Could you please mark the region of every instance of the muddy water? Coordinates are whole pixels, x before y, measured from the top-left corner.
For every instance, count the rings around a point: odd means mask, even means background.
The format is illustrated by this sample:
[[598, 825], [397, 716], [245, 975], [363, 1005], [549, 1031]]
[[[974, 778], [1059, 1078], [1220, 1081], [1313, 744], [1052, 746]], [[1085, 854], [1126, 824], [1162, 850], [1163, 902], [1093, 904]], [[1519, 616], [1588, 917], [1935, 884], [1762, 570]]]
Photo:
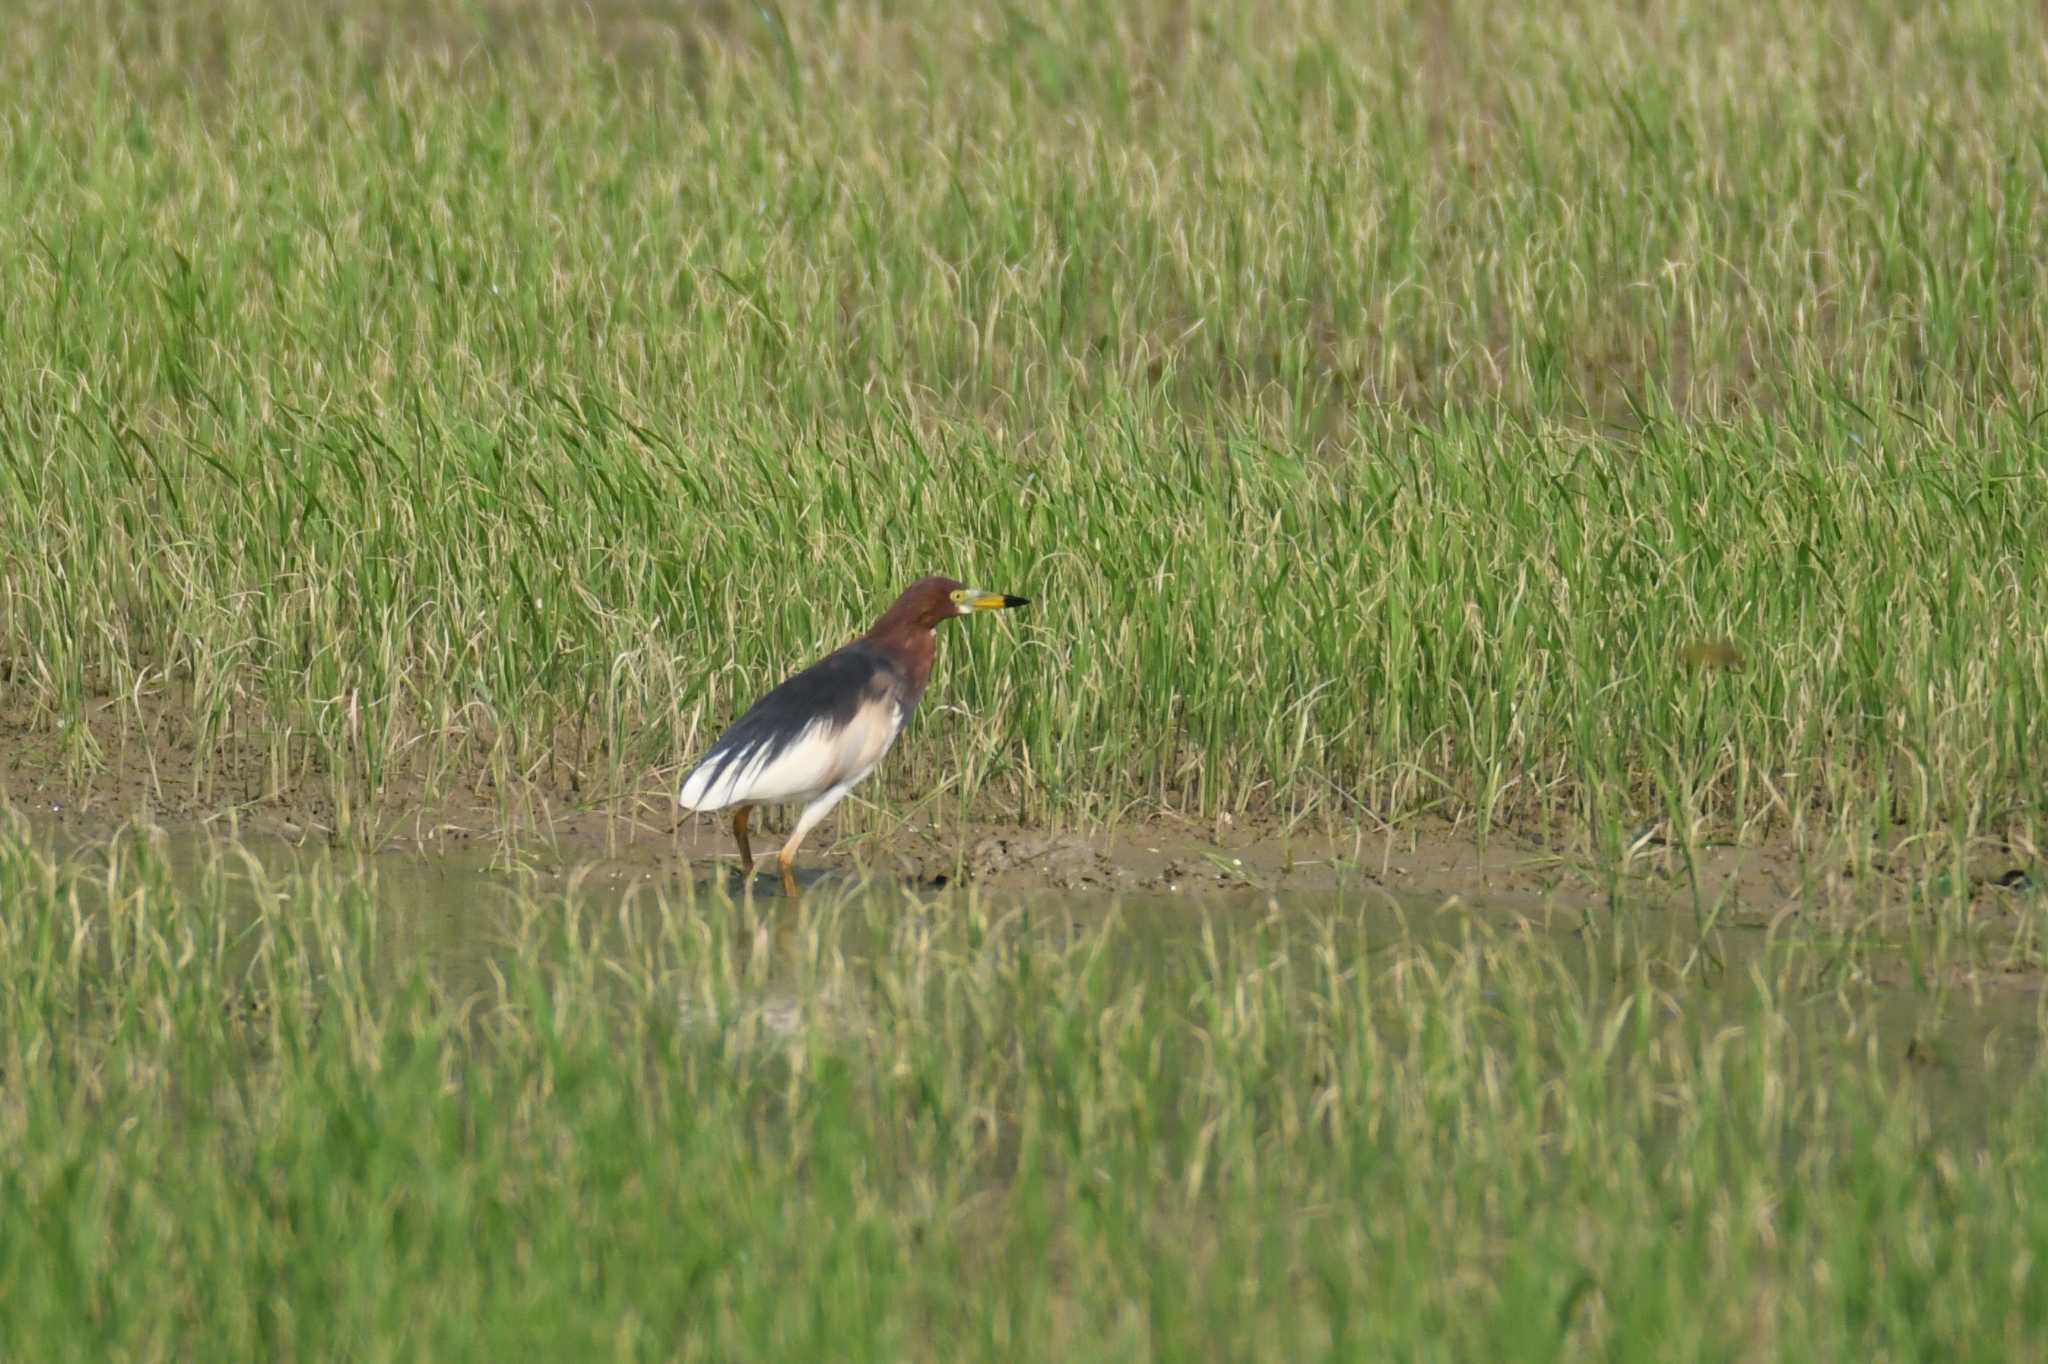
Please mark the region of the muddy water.
[[[1246, 970], [1283, 949], [1303, 963], [1325, 942], [1367, 973], [1418, 960], [1444, 966], [1477, 952], [1480, 974], [1513, 974], [1519, 953], [1561, 962], [1581, 1000], [1612, 1000], [1638, 986], [1648, 961], [1660, 1011], [1685, 1018], [1694, 1037], [1756, 1023], [1761, 992], [1785, 1015], [1807, 1077], [1873, 1062], [1918, 1082], [1934, 1129], [1967, 1140], [2040, 1063], [2044, 996], [2038, 975], [1915, 971], [1902, 952], [1864, 944], [1849, 952], [1810, 929], [1798, 938], [1743, 927], [1703, 933], [1689, 914], [1639, 911], [1620, 924], [1594, 906], [1510, 904], [1369, 888], [1286, 892], [1242, 890], [1194, 896], [1000, 889], [975, 893], [912, 880], [811, 874], [800, 905], [783, 900], [773, 876], [757, 877], [749, 897], [730, 871], [689, 881], [629, 864], [534, 867], [486, 851], [341, 853], [258, 839], [235, 843], [158, 833], [148, 839], [171, 894], [217, 903], [237, 930], [300, 885], [341, 888], [373, 926], [369, 984], [388, 989], [423, 967], [454, 996], [490, 995], [506, 961], [572, 917], [599, 949], [634, 936], [629, 924], [666, 901], [692, 914], [728, 916], [768, 941], [820, 933], [824, 954], [849, 962], [884, 958], [905, 915], [939, 925], [947, 915], [976, 913], [1060, 947], [1082, 942], [1108, 953], [1117, 978], [1180, 1001], [1216, 970], [1209, 943], [1224, 940], [1223, 970]], [[768, 1040], [797, 1030], [807, 1013], [795, 973], [785, 961], [755, 981], [755, 1029]], [[135, 844], [85, 839], [46, 826], [34, 838], [86, 872], [135, 855]], [[1482, 1001], [1507, 1005], [1482, 979]]]

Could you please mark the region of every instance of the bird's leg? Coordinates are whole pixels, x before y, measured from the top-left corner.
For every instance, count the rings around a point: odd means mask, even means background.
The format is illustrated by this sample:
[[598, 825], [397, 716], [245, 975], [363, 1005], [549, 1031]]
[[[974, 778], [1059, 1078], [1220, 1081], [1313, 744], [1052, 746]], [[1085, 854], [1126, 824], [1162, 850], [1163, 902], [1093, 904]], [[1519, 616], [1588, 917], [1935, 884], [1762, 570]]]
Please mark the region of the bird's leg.
[[742, 867], [742, 884], [750, 882], [754, 864], [748, 833], [748, 829], [752, 806], [741, 806], [734, 816], [733, 831], [738, 846]]
[[792, 834], [778, 854], [778, 862], [786, 898], [797, 899], [799, 892], [793, 873], [795, 855], [804, 837], [804, 831], [800, 830]]

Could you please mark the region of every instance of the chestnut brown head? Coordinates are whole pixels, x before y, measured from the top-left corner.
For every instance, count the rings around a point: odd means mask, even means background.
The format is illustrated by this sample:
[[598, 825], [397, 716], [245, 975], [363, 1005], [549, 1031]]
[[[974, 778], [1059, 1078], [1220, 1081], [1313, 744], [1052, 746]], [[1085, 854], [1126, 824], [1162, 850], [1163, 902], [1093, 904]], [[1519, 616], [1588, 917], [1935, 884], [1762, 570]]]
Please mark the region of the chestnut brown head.
[[871, 634], [893, 633], [905, 630], [931, 630], [945, 620], [984, 611], [1011, 609], [1028, 605], [1030, 599], [970, 588], [949, 577], [935, 575], [920, 579], [909, 586], [875, 624]]

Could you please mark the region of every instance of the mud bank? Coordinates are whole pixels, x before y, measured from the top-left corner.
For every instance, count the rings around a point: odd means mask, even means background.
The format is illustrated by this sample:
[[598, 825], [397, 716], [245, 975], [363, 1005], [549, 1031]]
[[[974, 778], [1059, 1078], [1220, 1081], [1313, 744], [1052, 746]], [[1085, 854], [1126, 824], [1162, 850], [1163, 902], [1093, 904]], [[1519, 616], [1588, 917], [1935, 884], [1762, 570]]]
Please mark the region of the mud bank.
[[[2039, 897], [2048, 886], [2041, 850], [1991, 838], [1971, 840], [1958, 858], [1953, 840], [1903, 837], [1889, 844], [1835, 839], [1803, 847], [1786, 838], [1754, 844], [1697, 835], [1688, 850], [1660, 823], [1634, 830], [1619, 851], [1565, 828], [1492, 828], [1438, 819], [1334, 828], [1268, 817], [1224, 815], [1197, 822], [1162, 813], [1092, 829], [1054, 829], [903, 814], [884, 788], [864, 810], [830, 819], [805, 843], [800, 865], [808, 875], [899, 877], [921, 886], [1187, 894], [1380, 887], [1400, 894], [1511, 903], [1681, 902], [1760, 920], [1817, 906], [1952, 900], [1958, 891], [1981, 911], [2009, 910]], [[652, 770], [630, 790], [592, 790], [572, 773], [536, 771], [509, 788], [479, 774], [431, 793], [417, 783], [391, 781], [370, 800], [337, 801], [331, 783], [317, 776], [269, 781], [175, 742], [139, 743], [111, 725], [86, 736], [102, 759], [89, 777], [65, 776], [65, 735], [0, 724], [0, 802], [87, 840], [137, 820], [172, 831], [392, 852], [488, 849], [506, 861], [543, 870], [599, 867], [625, 876], [730, 876], [737, 854], [722, 819], [680, 815], [671, 798], [675, 772]], [[789, 813], [765, 812], [757, 819], [756, 852], [772, 853]]]

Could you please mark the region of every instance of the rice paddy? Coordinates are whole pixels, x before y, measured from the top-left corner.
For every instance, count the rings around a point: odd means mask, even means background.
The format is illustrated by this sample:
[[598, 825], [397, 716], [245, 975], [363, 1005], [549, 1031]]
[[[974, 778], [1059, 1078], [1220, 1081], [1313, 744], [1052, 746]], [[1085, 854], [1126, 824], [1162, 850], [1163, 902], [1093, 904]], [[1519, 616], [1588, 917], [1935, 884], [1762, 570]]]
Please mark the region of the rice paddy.
[[882, 884], [739, 902], [673, 885], [421, 872], [420, 858], [260, 860], [233, 843], [198, 848], [139, 833], [59, 856], [13, 827], [1, 845], [0, 1350], [11, 1358], [839, 1358], [1813, 1358], [2030, 1357], [2042, 1344], [2039, 980], [1955, 951], [1910, 973], [1882, 935], [1806, 928], [1700, 936], [1683, 917], [1492, 914], [1372, 895], [1206, 904], [922, 897]]
[[[658, 3], [22, 0], [0, 45], [0, 806], [0, 1131], [0, 1358], [196, 1358], [2023, 1358], [2043, 1355], [2043, 709], [2048, 709], [2047, 12], [1987, 3], [1184, 4]], [[674, 777], [747, 702], [931, 571], [1032, 596], [1011, 629], [950, 634], [914, 727], [821, 837], [850, 852], [798, 902], [733, 893], [670, 828]], [[1155, 865], [1101, 895], [1030, 892], [1001, 866], [1154, 842]], [[583, 815], [634, 825], [666, 851], [620, 864], [532, 837]], [[1497, 900], [1421, 866], [1447, 845], [1536, 867]], [[940, 847], [952, 885], [886, 863], [912, 832]]]
[[[10, 727], [75, 786], [110, 770], [149, 772], [152, 808], [286, 802], [371, 840], [381, 814], [466, 791], [594, 803], [657, 787], [768, 682], [854, 633], [909, 579], [936, 568], [1038, 597], [1028, 629], [949, 643], [931, 709], [875, 790], [940, 814], [1091, 828], [1152, 814], [1253, 813], [1324, 828], [1420, 816], [1603, 831], [1669, 813], [1743, 838], [1937, 831], [2039, 840], [2047, 533], [2040, 431], [2041, 16], [1997, 6], [1321, 7], [919, 8], [182, 5], [25, 5], [0, 69], [0, 536], [10, 548], [0, 621]], [[1717, 641], [1747, 666], [1692, 666]]]

